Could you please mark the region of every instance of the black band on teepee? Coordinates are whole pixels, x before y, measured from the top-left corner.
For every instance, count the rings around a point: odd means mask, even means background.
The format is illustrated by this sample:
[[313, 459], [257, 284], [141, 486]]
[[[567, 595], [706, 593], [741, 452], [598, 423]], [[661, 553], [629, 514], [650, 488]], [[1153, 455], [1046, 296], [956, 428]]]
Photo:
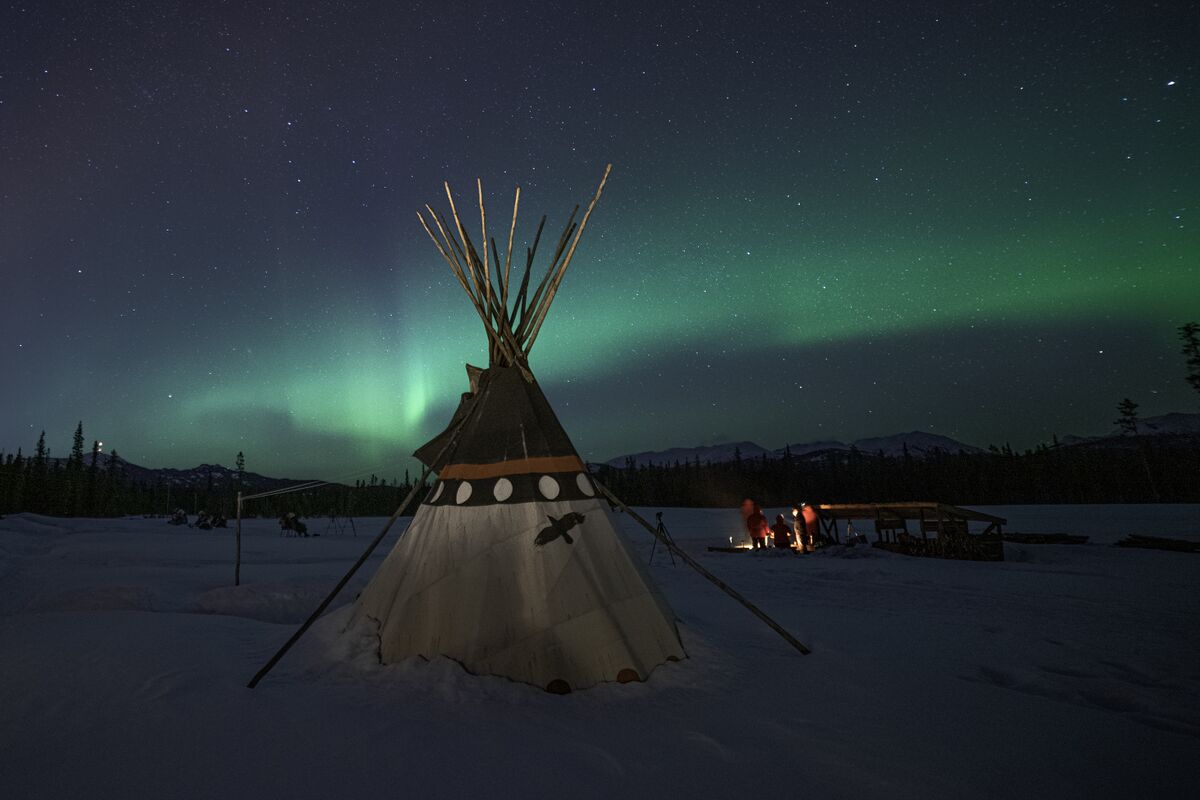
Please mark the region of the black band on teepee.
[[440, 506], [460, 506], [509, 505], [518, 503], [535, 502], [581, 501], [595, 498], [597, 494], [590, 477], [582, 472], [530, 474], [470, 480], [451, 479], [435, 483], [423, 502], [427, 505]]

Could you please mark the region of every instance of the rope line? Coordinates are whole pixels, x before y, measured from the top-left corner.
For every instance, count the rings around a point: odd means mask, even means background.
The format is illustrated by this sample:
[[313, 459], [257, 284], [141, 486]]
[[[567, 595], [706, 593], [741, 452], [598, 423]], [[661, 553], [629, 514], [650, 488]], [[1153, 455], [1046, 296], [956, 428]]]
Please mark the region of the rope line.
[[246, 495], [242, 497], [243, 502], [275, 495], [289, 493], [322, 486], [339, 484], [346, 480], [370, 474], [377, 474], [382, 471], [382, 467], [361, 470], [337, 476], [329, 480], [316, 480], [281, 488], [258, 493], [253, 495]]

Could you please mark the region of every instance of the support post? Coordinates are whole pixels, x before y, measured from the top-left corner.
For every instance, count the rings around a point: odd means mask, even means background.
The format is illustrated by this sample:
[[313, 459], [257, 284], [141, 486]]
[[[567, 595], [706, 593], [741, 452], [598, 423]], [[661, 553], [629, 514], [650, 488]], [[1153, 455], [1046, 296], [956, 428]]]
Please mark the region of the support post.
[[605, 486], [593, 476], [591, 480], [606, 497], [644, 527], [672, 553], [676, 554], [682, 560], [705, 578], [742, 605], [766, 624], [803, 655], [811, 653], [810, 649], [800, 642], [785, 629], [743, 596], [703, 567], [669, 538], [662, 535], [643, 518], [631, 509]]
[[236, 510], [237, 514], [236, 529], [236, 547], [235, 570], [235, 586], [240, 585], [241, 544], [242, 520], [242, 493], [240, 490], [237, 495], [237, 505]]

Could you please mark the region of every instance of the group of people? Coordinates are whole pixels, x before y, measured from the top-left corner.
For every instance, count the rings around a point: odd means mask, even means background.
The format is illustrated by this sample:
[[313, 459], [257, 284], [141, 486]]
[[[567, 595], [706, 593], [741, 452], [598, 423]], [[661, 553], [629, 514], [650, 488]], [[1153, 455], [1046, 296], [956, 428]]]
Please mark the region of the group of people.
[[814, 509], [805, 502], [793, 505], [794, 527], [788, 524], [784, 514], [777, 515], [774, 524], [770, 525], [760, 505], [751, 498], [747, 497], [741, 503], [741, 513], [754, 550], [769, 547], [768, 540], [777, 549], [795, 549], [801, 552], [809, 552], [813, 549], [819, 533], [819, 519]]
[[227, 518], [220, 514], [209, 514], [205, 511], [201, 511], [198, 516], [196, 521], [194, 527], [204, 530], [208, 530], [216, 528], [227, 528]]
[[279, 519], [280, 533], [281, 536], [288, 532], [291, 532], [298, 536], [309, 536], [308, 530], [306, 524], [301, 520], [297, 516], [294, 512], [288, 512], [281, 515]]
[[220, 514], [209, 514], [205, 511], [200, 511], [194, 524], [190, 523], [186, 512], [181, 508], [177, 508], [171, 514], [168, 520], [168, 524], [175, 525], [184, 525], [204, 530], [227, 527], [227, 518]]

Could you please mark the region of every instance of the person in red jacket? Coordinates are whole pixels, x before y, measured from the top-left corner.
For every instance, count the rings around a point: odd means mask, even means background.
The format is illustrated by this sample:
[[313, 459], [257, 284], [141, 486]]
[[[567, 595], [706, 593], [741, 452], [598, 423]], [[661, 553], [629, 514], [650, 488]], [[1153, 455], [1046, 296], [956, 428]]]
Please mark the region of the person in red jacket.
[[744, 523], [754, 512], [756, 504], [751, 498], [747, 497], [741, 501], [740, 512]]
[[755, 549], [765, 548], [768, 529], [768, 522], [760, 507], [757, 503], [753, 503], [752, 512], [746, 519], [747, 528], [752, 542]]
[[776, 518], [775, 523], [771, 528], [773, 535], [775, 548], [780, 549], [786, 549], [790, 548], [790, 538], [791, 530], [786, 522], [783, 514], [779, 514]]
[[804, 523], [805, 540], [809, 553], [814, 549], [819, 531], [819, 518], [814, 507], [806, 503], [801, 503], [800, 505]]

